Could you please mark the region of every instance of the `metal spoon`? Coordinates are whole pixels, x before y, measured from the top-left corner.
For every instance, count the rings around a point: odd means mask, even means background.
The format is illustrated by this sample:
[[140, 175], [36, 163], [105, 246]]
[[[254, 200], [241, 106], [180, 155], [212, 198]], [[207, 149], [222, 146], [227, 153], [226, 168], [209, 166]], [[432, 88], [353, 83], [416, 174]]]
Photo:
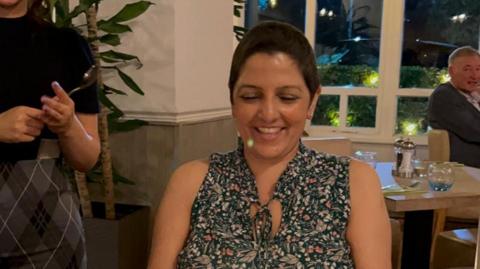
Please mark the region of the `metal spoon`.
[[68, 95], [71, 96], [76, 92], [77, 92], [90, 86], [96, 81], [97, 77], [97, 69], [95, 65], [92, 65], [84, 74], [80, 85], [69, 92]]

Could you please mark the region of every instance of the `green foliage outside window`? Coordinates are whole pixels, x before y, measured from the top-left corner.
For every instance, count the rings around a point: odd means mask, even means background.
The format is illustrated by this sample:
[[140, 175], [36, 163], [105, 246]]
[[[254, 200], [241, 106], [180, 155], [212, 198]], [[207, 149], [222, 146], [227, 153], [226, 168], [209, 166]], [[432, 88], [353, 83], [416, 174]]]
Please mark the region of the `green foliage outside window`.
[[365, 65], [317, 65], [317, 69], [319, 73], [322, 85], [329, 86], [364, 86], [364, 81], [370, 76], [376, 72], [375, 68]]
[[[318, 70], [323, 85], [378, 87], [378, 74], [374, 68], [364, 65], [319, 65]], [[397, 108], [397, 121], [395, 129], [395, 134], [414, 135], [427, 132], [426, 112], [427, 112], [428, 97], [399, 97]], [[433, 88], [442, 83], [448, 81], [448, 70], [431, 67], [409, 66], [401, 66], [400, 88]], [[348, 101], [348, 110], [346, 126], [351, 127], [375, 127], [377, 101], [375, 96], [349, 96]], [[339, 108], [340, 96], [336, 95], [321, 95], [312, 122], [313, 125], [335, 126], [339, 126]]]
[[[375, 127], [377, 101], [375, 96], [350, 96], [348, 99], [348, 103], [347, 126], [352, 127]], [[339, 125], [339, 111], [340, 95], [321, 95], [317, 104], [316, 110], [313, 117], [312, 122], [313, 125], [318, 125], [338, 127]]]
[[376, 120], [376, 109], [377, 103], [376, 96], [348, 96], [348, 102], [347, 125], [349, 127], [365, 127], [374, 128]]
[[320, 95], [319, 99], [317, 103], [316, 108], [314, 115], [312, 119], [312, 124], [315, 125], [333, 126], [335, 127], [339, 126], [339, 110], [340, 96], [336, 95]]
[[401, 69], [400, 84], [400, 88], [434, 88], [440, 84], [446, 82], [448, 79], [447, 75], [448, 75], [447, 69], [441, 69], [433, 67], [409, 66], [402, 66]]
[[[327, 86], [355, 86], [375, 88], [378, 86], [378, 79], [379, 81], [377, 70], [367, 65], [318, 65], [317, 67], [322, 85]], [[410, 66], [401, 66], [400, 88], [434, 88], [440, 84], [446, 82], [448, 79], [448, 73], [446, 69], [441, 69], [432, 67]]]
[[428, 97], [399, 97], [397, 105], [397, 121], [395, 129], [395, 134], [411, 135], [415, 135], [427, 132], [427, 121], [426, 121], [428, 102]]

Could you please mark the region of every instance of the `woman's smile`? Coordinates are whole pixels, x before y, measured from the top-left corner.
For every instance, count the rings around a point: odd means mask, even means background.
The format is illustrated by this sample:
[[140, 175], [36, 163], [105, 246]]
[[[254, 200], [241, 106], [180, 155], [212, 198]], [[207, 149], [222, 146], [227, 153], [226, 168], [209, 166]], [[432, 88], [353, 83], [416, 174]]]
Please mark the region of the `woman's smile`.
[[274, 140], [279, 138], [282, 134], [286, 132], [286, 128], [278, 127], [257, 127], [253, 128], [255, 132], [254, 133], [255, 137], [254, 140], [274, 141]]

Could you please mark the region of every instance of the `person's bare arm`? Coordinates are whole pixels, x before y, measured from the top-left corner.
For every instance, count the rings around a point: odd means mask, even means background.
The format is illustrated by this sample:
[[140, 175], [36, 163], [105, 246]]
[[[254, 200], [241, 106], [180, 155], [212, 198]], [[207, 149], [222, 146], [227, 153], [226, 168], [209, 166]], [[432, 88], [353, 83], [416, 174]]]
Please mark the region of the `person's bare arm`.
[[69, 164], [77, 170], [82, 171], [86, 171], [95, 165], [100, 153], [100, 145], [98, 131], [97, 114], [84, 114], [76, 113], [74, 120], [75, 121], [72, 125], [71, 132], [59, 136], [59, 140], [62, 151]]
[[177, 257], [183, 246], [188, 235], [190, 222], [191, 211], [194, 200], [208, 170], [208, 161], [193, 161], [180, 166], [173, 174], [164, 193], [162, 200], [156, 215], [152, 245], [148, 269], [171, 269], [176, 268], [176, 263]]
[[43, 121], [51, 131], [57, 134], [60, 142], [61, 149], [70, 165], [77, 170], [84, 172], [94, 166], [98, 158], [100, 150], [100, 146], [97, 125], [97, 114], [87, 114], [75, 113], [75, 105], [73, 101], [58, 83], [54, 82], [51, 86], [56, 96], [52, 97], [44, 96], [41, 97], [42, 107], [44, 114], [42, 118]]
[[373, 168], [366, 164], [352, 159], [350, 166], [350, 191], [351, 213], [347, 229], [347, 238], [351, 246], [353, 257], [357, 269], [387, 269], [391, 268], [391, 233], [389, 220], [378, 177]]

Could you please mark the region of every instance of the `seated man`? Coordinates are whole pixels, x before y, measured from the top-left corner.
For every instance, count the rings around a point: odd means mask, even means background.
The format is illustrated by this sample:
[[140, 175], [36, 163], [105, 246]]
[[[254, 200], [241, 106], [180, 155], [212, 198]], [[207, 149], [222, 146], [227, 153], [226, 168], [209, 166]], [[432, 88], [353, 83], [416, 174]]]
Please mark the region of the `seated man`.
[[451, 53], [448, 60], [448, 70], [451, 78], [450, 82], [442, 84], [437, 87], [429, 98], [428, 113], [428, 117], [429, 125], [435, 129], [444, 129], [448, 131], [450, 143], [450, 160], [462, 163], [469, 166], [480, 167], [480, 58], [480, 53], [471, 47], [460, 47]]

